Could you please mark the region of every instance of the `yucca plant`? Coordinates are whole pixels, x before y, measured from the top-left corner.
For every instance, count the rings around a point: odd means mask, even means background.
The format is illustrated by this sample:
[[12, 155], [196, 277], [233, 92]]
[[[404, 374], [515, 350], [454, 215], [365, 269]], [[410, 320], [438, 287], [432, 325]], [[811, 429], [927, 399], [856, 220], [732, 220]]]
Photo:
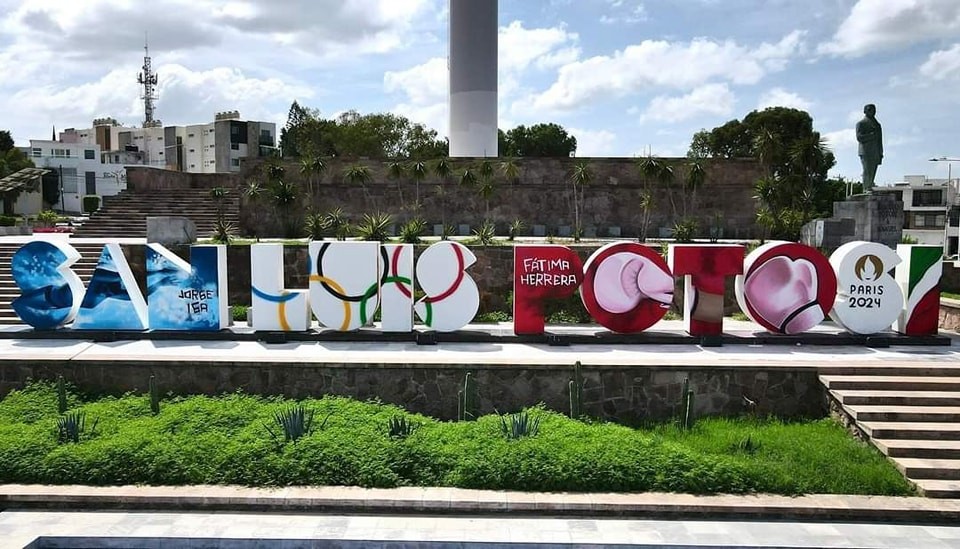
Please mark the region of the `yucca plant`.
[[152, 415], [159, 415], [160, 411], [160, 397], [159, 392], [155, 378], [155, 376], [150, 376], [148, 383], [149, 396], [150, 400], [150, 407]]
[[357, 234], [362, 240], [369, 241], [376, 241], [385, 242], [389, 240], [388, 230], [393, 221], [393, 217], [389, 214], [379, 212], [375, 214], [365, 214], [362, 221], [357, 227]]
[[519, 219], [515, 219], [510, 225], [508, 231], [508, 240], [514, 241], [517, 236], [524, 230], [526, 226], [523, 220]]
[[486, 219], [481, 226], [473, 231], [477, 244], [485, 246], [490, 246], [495, 244], [495, 240], [496, 232], [494, 223]]
[[57, 420], [57, 435], [59, 444], [74, 443], [79, 443], [84, 434], [94, 435], [99, 419], [95, 419], [88, 434], [85, 413], [81, 411], [75, 411], [61, 416]]
[[233, 239], [236, 233], [236, 226], [234, 223], [226, 221], [223, 217], [219, 217], [214, 224], [214, 228], [211, 240], [217, 243], [229, 245]]
[[456, 235], [456, 228], [452, 225], [448, 224], [444, 224], [442, 229], [441, 240], [449, 240], [451, 237]]
[[[275, 412], [274, 421], [280, 428], [275, 431], [265, 424], [265, 428], [278, 447], [288, 442], [296, 442], [311, 433], [314, 421], [315, 412], [306, 408], [300, 403]], [[319, 428], [322, 430], [330, 416], [332, 411], [323, 421]]]
[[508, 440], [516, 440], [526, 437], [533, 437], [537, 435], [539, 431], [540, 421], [540, 416], [533, 417], [525, 410], [518, 413], [512, 414], [508, 416], [500, 415], [501, 431]]
[[395, 415], [388, 420], [388, 433], [391, 438], [405, 439], [414, 433], [420, 426], [419, 422], [408, 421], [406, 417], [401, 415]]
[[402, 242], [412, 244], [420, 243], [421, 237], [426, 230], [426, 222], [420, 218], [414, 218], [403, 225], [400, 231], [400, 238]]
[[328, 219], [326, 215], [318, 213], [313, 213], [306, 216], [304, 227], [306, 235], [309, 239], [319, 241], [323, 240], [329, 228]]

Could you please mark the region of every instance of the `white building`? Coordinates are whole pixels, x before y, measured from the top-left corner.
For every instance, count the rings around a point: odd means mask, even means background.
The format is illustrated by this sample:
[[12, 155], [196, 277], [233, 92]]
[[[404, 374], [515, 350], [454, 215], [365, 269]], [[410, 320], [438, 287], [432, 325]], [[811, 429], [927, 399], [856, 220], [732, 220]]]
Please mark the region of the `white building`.
[[46, 177], [56, 177], [61, 190], [61, 198], [59, 203], [50, 205], [55, 209], [66, 212], [83, 213], [83, 197], [88, 196], [98, 196], [101, 203], [103, 197], [116, 195], [126, 187], [125, 173], [122, 167], [103, 164], [100, 147], [96, 144], [70, 143], [48, 140], [30, 140], [30, 146], [26, 151], [35, 166], [52, 170]]
[[958, 219], [960, 215], [960, 204], [956, 182], [943, 179], [930, 179], [925, 176], [905, 176], [904, 181], [891, 186], [875, 187], [874, 192], [891, 193], [904, 204], [904, 226], [903, 235], [916, 240], [920, 244], [945, 246], [944, 254], [948, 257], [957, 255], [960, 230]]
[[93, 129], [67, 129], [59, 135], [62, 142], [69, 143], [97, 144], [101, 149], [104, 163], [118, 165], [143, 165], [192, 173], [226, 173], [239, 171], [242, 159], [272, 155], [276, 148], [276, 123], [240, 120], [239, 111], [216, 113], [214, 122], [198, 125], [162, 127], [158, 122], [149, 127], [137, 128], [121, 126], [115, 119], [105, 118], [94, 120]]

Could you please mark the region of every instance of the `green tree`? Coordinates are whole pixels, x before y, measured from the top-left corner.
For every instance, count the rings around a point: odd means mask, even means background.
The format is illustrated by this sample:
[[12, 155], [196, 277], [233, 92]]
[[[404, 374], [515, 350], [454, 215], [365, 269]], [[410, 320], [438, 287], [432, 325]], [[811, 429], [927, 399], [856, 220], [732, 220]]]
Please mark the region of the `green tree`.
[[[819, 133], [814, 130], [812, 117], [804, 111], [785, 107], [773, 107], [749, 113], [742, 121], [734, 120], [712, 130], [697, 132], [691, 144], [690, 154], [702, 154], [709, 157], [755, 157], [764, 168], [765, 177], [755, 183], [755, 196], [762, 207], [770, 211], [762, 214], [763, 223], [770, 224], [770, 237], [796, 240], [803, 224], [816, 217], [830, 214], [836, 186], [827, 183], [827, 173], [836, 163], [833, 153], [829, 151]], [[756, 219], [761, 222], [761, 208]]]
[[560, 125], [553, 123], [542, 123], [527, 127], [522, 125], [503, 133], [502, 139], [498, 138], [501, 156], [522, 157], [569, 157], [575, 154], [577, 147], [577, 140]]
[[570, 181], [572, 185], [574, 210], [574, 215], [575, 225], [574, 229], [575, 241], [579, 241], [582, 233], [581, 213], [584, 200], [584, 188], [592, 182], [593, 178], [593, 173], [588, 161], [584, 160], [580, 160], [573, 166]]

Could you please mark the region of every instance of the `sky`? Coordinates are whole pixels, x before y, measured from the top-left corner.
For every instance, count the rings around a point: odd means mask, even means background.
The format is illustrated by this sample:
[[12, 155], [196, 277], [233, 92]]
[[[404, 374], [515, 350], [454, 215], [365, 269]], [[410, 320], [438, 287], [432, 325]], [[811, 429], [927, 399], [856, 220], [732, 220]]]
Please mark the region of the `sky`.
[[[947, 177], [949, 162], [931, 163], [929, 158], [960, 157], [960, 0], [499, 0], [499, 126], [504, 129], [543, 122], [558, 122], [579, 139], [578, 156], [684, 156], [693, 134], [771, 105], [806, 109], [838, 158], [833, 174], [859, 180], [860, 169], [853, 129], [865, 103], [875, 103], [884, 129], [885, 158], [876, 178], [883, 185], [902, 180], [905, 174]], [[143, 122], [143, 110], [136, 78], [142, 64], [144, 34], [148, 32], [151, 56], [160, 81], [156, 116], [168, 125], [207, 123], [216, 112], [237, 109], [244, 118], [284, 123], [293, 99], [330, 117], [351, 109], [362, 113], [392, 111], [447, 134], [447, 50], [448, 17], [447, 0], [19, 0], [0, 0], [0, 129], [10, 129], [17, 144], [50, 137], [51, 128], [90, 127], [93, 118], [111, 116], [130, 126]]]

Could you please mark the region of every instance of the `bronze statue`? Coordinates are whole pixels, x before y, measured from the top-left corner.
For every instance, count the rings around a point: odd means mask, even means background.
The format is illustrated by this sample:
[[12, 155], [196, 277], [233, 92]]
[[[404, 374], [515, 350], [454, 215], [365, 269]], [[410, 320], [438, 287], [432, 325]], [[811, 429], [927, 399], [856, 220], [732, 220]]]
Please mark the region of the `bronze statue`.
[[883, 158], [882, 131], [881, 124], [875, 119], [876, 107], [872, 104], [867, 104], [864, 108], [865, 117], [856, 124], [856, 137], [859, 144], [859, 154], [863, 170], [862, 179], [863, 188], [865, 192], [870, 192], [874, 186], [877, 169], [882, 162]]

